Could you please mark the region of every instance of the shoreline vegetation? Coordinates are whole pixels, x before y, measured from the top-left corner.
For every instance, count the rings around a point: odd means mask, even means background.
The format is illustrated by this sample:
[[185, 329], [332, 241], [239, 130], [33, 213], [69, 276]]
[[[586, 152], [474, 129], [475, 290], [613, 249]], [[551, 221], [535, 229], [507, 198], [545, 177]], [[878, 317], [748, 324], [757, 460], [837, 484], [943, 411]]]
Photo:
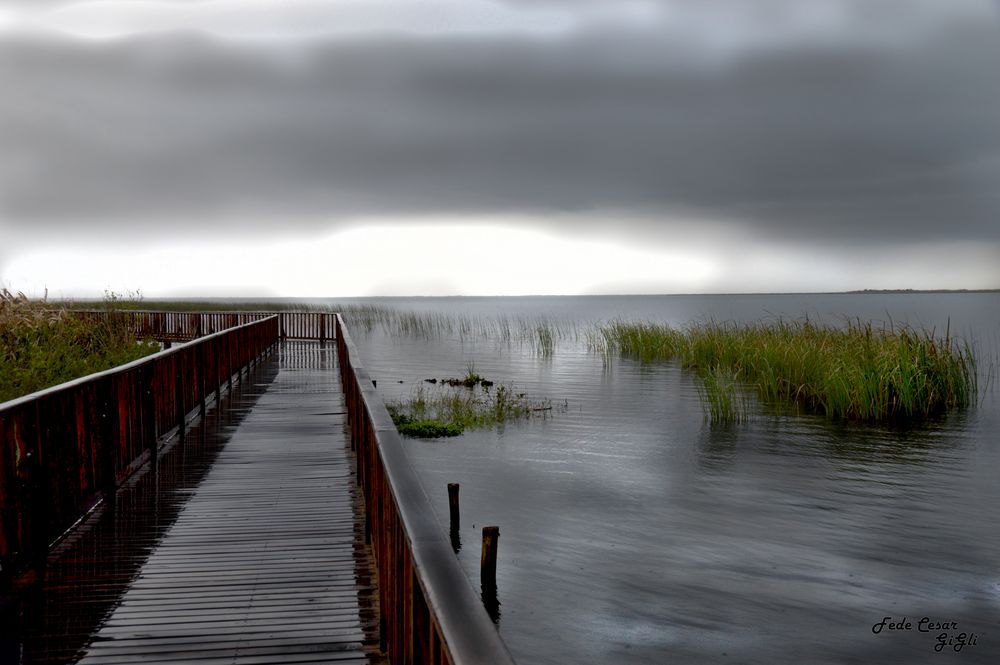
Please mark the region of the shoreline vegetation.
[[[463, 342], [473, 340], [489, 340], [499, 344], [527, 346], [537, 355], [544, 358], [552, 357], [559, 341], [578, 341], [580, 337], [577, 325], [547, 317], [509, 316], [502, 314], [487, 316], [457, 315], [440, 312], [414, 312], [377, 304], [317, 304], [270, 302], [217, 302], [180, 301], [176, 302], [143, 302], [144, 308], [180, 312], [215, 311], [288, 311], [339, 312], [351, 330], [369, 334], [377, 330], [393, 336], [402, 336], [431, 340], [450, 338]], [[75, 302], [67, 304], [73, 309], [88, 309], [94, 307], [92, 302]]]
[[[0, 402], [11, 400], [58, 384], [124, 364], [158, 351], [159, 344], [138, 339], [127, 328], [123, 321], [110, 317], [98, 320], [85, 319], [70, 315], [64, 307], [55, 307], [45, 299], [31, 301], [21, 293], [15, 294], [3, 288], [0, 292]], [[123, 299], [110, 292], [98, 308], [110, 310], [122, 309]]]
[[[899, 326], [880, 328], [862, 321], [833, 326], [805, 320], [738, 324], [698, 323], [679, 330], [660, 323], [617, 321], [586, 326], [546, 316], [474, 315], [411, 311], [376, 303], [310, 304], [295, 302], [145, 301], [119, 298], [115, 304], [121, 308], [147, 308], [177, 311], [298, 311], [340, 312], [353, 332], [423, 339], [451, 339], [461, 343], [489, 341], [500, 346], [528, 348], [538, 357], [549, 361], [564, 342], [586, 342], [587, 349], [609, 363], [613, 357], [646, 362], [677, 362], [696, 374], [707, 415], [712, 422], [740, 422], [760, 412], [819, 414], [835, 420], [875, 423], [928, 418], [975, 404], [978, 390], [976, 358], [972, 346], [945, 333], [945, 338]], [[73, 308], [94, 308], [94, 302], [64, 303]], [[868, 291], [862, 293], [896, 293], [912, 291]]]

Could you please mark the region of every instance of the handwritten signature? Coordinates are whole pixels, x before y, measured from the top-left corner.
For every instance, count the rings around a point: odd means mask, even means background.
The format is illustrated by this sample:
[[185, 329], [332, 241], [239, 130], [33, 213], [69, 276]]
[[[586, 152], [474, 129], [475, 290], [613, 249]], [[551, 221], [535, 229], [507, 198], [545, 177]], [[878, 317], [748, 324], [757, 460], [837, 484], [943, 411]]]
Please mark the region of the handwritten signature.
[[[973, 647], [978, 644], [979, 634], [967, 632], [959, 632], [955, 635], [949, 631], [959, 631], [959, 624], [955, 621], [944, 621], [934, 620], [929, 617], [923, 617], [916, 622], [916, 631], [922, 633], [937, 633], [934, 646], [934, 652], [940, 652], [949, 646], [954, 652], [959, 652], [968, 647]], [[905, 617], [897, 620], [890, 616], [886, 616], [880, 622], [873, 624], [871, 629], [873, 634], [878, 635], [884, 632], [897, 631], [914, 631], [914, 623]]]

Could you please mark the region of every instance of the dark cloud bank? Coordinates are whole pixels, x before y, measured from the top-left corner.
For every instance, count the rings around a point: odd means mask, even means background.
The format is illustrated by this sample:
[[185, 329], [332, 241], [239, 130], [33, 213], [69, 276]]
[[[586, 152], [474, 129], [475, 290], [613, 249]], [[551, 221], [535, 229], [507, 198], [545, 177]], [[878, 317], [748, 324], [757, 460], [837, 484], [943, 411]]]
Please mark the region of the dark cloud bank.
[[733, 57], [698, 58], [696, 38], [679, 45], [652, 33], [583, 32], [559, 37], [375, 35], [295, 44], [227, 41], [179, 33], [97, 41], [6, 35], [0, 47], [0, 218], [44, 232], [86, 223], [105, 229], [231, 229], [266, 228], [276, 220], [305, 231], [359, 215], [558, 213], [552, 224], [583, 226], [628, 219], [621, 232], [668, 236], [685, 230], [660, 221], [680, 212], [688, 218], [736, 220], [766, 237], [853, 243], [1000, 239], [1000, 32], [993, 21], [952, 21], [904, 40], [822, 40], [756, 48]]

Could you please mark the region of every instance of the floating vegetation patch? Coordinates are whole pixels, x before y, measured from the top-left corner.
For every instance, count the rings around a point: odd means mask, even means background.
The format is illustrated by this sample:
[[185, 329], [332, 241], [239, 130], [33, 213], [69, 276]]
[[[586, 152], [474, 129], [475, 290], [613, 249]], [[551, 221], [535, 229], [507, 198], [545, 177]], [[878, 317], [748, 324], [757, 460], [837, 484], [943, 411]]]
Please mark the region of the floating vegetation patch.
[[[440, 380], [440, 384], [452, 387], [463, 387], [471, 389], [480, 386], [484, 388], [489, 388], [493, 386], [494, 382], [485, 378], [478, 374], [475, 370], [474, 364], [470, 363], [467, 367], [466, 375], [460, 378], [448, 378]], [[438, 379], [426, 379], [425, 383], [438, 384]]]
[[[71, 315], [64, 309], [54, 309], [45, 299], [32, 301], [20, 293], [16, 295], [4, 288], [0, 293], [0, 402], [5, 401], [96, 372], [112, 368], [158, 351], [160, 347], [156, 342], [138, 340], [129, 330], [125, 319], [117, 317], [85, 318]], [[100, 307], [110, 311], [119, 308], [123, 302], [122, 296], [109, 293]]]
[[406, 399], [387, 403], [387, 408], [400, 433], [407, 436], [426, 438], [455, 436], [467, 429], [489, 428], [508, 422], [546, 414], [553, 409], [550, 400], [535, 400], [507, 385], [496, 385], [491, 381], [477, 376], [477, 381], [467, 386], [464, 381], [453, 386], [443, 383], [431, 387], [420, 386]]
[[977, 391], [976, 360], [970, 344], [949, 337], [907, 328], [876, 328], [860, 321], [841, 327], [818, 325], [807, 320], [766, 324], [698, 324], [681, 331], [662, 324], [618, 321], [599, 327], [589, 338], [591, 349], [608, 359], [614, 353], [648, 362], [675, 358], [702, 377], [703, 395], [712, 420], [733, 421], [745, 419], [749, 408], [739, 389], [750, 389], [761, 402], [839, 419], [869, 422], [927, 417], [974, 404]]

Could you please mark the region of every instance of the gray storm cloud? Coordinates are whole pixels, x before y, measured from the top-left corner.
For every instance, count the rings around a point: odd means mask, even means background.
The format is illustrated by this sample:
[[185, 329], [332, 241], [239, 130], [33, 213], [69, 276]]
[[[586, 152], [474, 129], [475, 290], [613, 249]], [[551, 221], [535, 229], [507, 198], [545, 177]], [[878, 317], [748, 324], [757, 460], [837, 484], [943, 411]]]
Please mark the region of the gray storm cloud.
[[[591, 229], [613, 220], [620, 232], [667, 236], [690, 231], [660, 220], [678, 217], [732, 221], [764, 237], [870, 243], [967, 239], [1000, 242], [1000, 30], [991, 3], [814, 2], [663, 2], [650, 25], [615, 20], [612, 3], [591, 3], [587, 21], [540, 32], [516, 18], [527, 2], [490, 6], [514, 17], [494, 31], [366, 29], [303, 39], [239, 39], [172, 27], [166, 32], [143, 30], [112, 40], [83, 39], [50, 32], [6, 30], [0, 42], [0, 222], [50, 233], [84, 223], [104, 229], [225, 229], [321, 228], [360, 217], [523, 215], [551, 216], [554, 227]], [[548, 2], [545, 11], [577, 12], [567, 3]]]

